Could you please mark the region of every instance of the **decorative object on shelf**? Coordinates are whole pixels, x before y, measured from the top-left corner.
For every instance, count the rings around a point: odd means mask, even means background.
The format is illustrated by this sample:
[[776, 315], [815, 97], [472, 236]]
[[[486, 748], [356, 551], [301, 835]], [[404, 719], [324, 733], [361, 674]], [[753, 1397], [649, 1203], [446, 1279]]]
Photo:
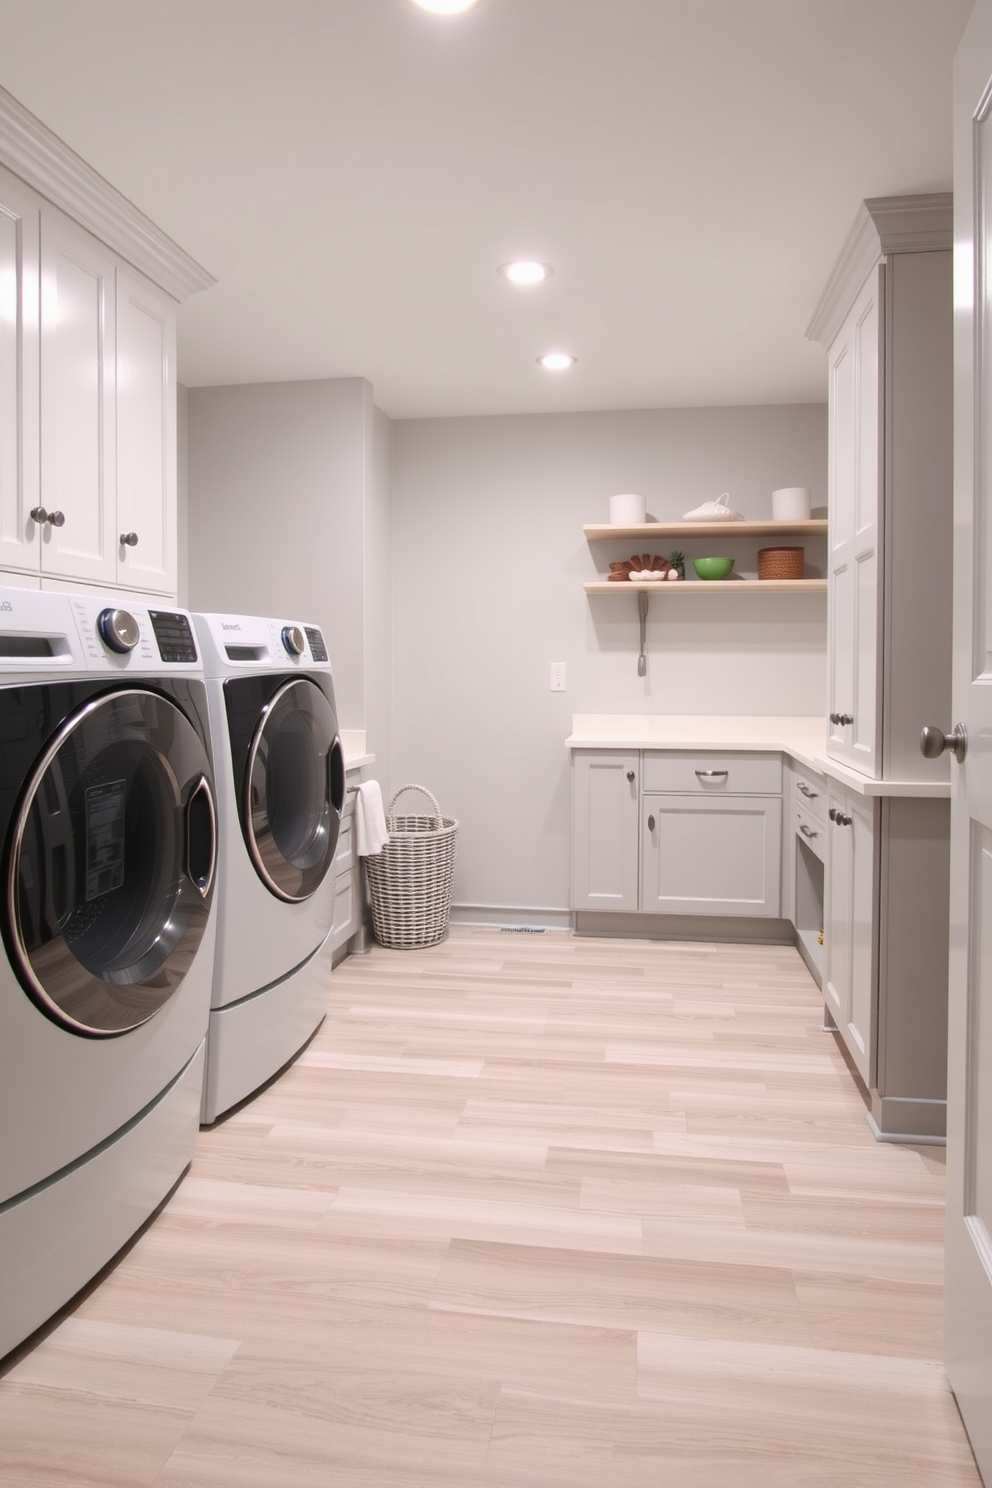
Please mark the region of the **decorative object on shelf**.
[[743, 520], [743, 516], [729, 508], [729, 492], [724, 492], [717, 500], [706, 502], [691, 511], [684, 514], [684, 521], [738, 521]]
[[772, 518], [777, 521], [803, 521], [811, 519], [811, 493], [808, 488], [790, 487], [777, 489], [772, 492]]
[[669, 556], [669, 561], [681, 580], [685, 578], [685, 559], [683, 551], [679, 549], [674, 549]]
[[646, 520], [646, 501], [644, 497], [636, 494], [621, 494], [610, 497], [610, 524], [615, 525], [643, 525]]
[[759, 580], [781, 579], [792, 580], [801, 580], [804, 576], [804, 547], [770, 547], [759, 549], [757, 555]]
[[633, 555], [631, 559], [610, 563], [609, 581], [614, 582], [634, 581], [639, 582], [664, 581], [670, 579], [676, 579], [679, 575], [669, 560], [660, 555], [645, 554]]
[[719, 556], [697, 558], [692, 560], [694, 569], [699, 579], [704, 580], [720, 580], [728, 577], [734, 565], [735, 560], [731, 557]]

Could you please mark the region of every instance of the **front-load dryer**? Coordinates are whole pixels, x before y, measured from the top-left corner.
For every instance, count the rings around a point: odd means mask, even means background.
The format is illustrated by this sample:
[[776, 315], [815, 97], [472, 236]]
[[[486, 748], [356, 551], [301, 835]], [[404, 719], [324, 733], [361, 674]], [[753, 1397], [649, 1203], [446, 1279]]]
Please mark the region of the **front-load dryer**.
[[327, 1004], [335, 877], [330, 871], [338, 839], [345, 794], [344, 760], [338, 731], [331, 667], [322, 633], [317, 626], [276, 619], [216, 614], [193, 614], [203, 660], [217, 773], [220, 858], [218, 877], [218, 924], [202, 1118], [207, 1125], [258, 1089], [297, 1054], [323, 1019]]
[[43, 593], [11, 588], [0, 590], [0, 842], [2, 846], [0, 1016], [0, 1355], [7, 1352], [53, 1314], [117, 1252], [161, 1202], [189, 1163], [198, 1130], [213, 960], [216, 820], [206, 695], [190, 616], [173, 608], [148, 608], [110, 596]]

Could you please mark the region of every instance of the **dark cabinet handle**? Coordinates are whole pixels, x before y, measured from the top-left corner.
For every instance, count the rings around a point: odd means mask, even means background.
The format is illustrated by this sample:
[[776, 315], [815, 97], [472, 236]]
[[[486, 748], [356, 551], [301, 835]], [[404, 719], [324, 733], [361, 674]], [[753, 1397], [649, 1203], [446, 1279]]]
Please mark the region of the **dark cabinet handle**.
[[628, 782], [633, 783], [635, 779], [635, 772], [632, 770], [628, 770], [626, 773], [626, 778]]
[[655, 822], [655, 818], [653, 814], [648, 816], [647, 822], [648, 828], [650, 832], [654, 832], [656, 823]]

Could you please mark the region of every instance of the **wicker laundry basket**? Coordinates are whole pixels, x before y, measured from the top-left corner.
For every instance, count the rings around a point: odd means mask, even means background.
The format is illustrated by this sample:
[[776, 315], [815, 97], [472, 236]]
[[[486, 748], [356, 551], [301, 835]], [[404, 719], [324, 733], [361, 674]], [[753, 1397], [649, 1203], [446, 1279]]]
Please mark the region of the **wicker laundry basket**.
[[[381, 945], [394, 948], [415, 948], [437, 944], [447, 935], [458, 821], [443, 816], [435, 796], [423, 786], [410, 784], [400, 787], [390, 801], [385, 817], [390, 840], [380, 853], [365, 858], [372, 908], [374, 937]], [[397, 798], [407, 791], [419, 791], [431, 801], [435, 814], [395, 814]]]

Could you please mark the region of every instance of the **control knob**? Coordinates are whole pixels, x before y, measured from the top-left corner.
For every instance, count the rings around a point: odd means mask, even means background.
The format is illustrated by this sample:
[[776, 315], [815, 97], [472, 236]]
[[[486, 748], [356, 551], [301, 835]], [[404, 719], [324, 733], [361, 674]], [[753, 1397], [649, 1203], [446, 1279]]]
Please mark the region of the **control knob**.
[[125, 654], [133, 650], [140, 638], [140, 630], [137, 620], [127, 610], [108, 608], [100, 613], [97, 623], [99, 634], [108, 648], [119, 654]]
[[305, 650], [305, 637], [300, 627], [287, 625], [283, 627], [282, 634], [283, 645], [290, 655], [301, 656]]

